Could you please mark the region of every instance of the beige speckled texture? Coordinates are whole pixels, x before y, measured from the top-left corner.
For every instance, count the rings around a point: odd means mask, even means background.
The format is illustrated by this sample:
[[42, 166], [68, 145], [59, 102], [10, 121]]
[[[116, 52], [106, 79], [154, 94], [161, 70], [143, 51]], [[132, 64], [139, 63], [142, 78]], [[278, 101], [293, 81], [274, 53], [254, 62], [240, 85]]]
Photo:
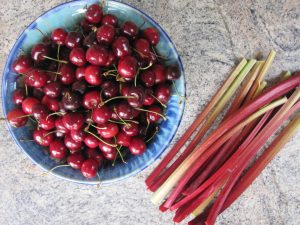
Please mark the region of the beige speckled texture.
[[[183, 119], [175, 140], [179, 137], [196, 116], [199, 111], [220, 85], [238, 58], [244, 56], [251, 57], [259, 51], [265, 56], [271, 48], [279, 52], [268, 76], [278, 74], [283, 70], [300, 70], [300, 0], [266, 0], [262, 1], [248, 0], [226, 0], [222, 1], [204, 0], [174, 0], [136, 1], [130, 0], [129, 3], [145, 11], [164, 27], [175, 43], [182, 57], [186, 73], [188, 99]], [[41, 171], [15, 146], [2, 121], [0, 132], [0, 225], [7, 225], [76, 225], [160, 225], [172, 225], [172, 213], [161, 214], [150, 200], [150, 193], [145, 189], [144, 180], [153, 168], [153, 166], [137, 176], [119, 184], [99, 189], [92, 186], [84, 186], [65, 182], [51, 176], [41, 176]], [[299, 190], [300, 178], [299, 172], [300, 158], [300, 133], [298, 133], [264, 171], [254, 183], [231, 208], [225, 211], [218, 219], [218, 224], [239, 225], [279, 225], [286, 224], [293, 225], [300, 224], [300, 194]], [[64, 1], [60, 0], [43, 1], [39, 0], [0, 0], [0, 66], [1, 74], [7, 56], [19, 34], [31, 21], [43, 12]]]

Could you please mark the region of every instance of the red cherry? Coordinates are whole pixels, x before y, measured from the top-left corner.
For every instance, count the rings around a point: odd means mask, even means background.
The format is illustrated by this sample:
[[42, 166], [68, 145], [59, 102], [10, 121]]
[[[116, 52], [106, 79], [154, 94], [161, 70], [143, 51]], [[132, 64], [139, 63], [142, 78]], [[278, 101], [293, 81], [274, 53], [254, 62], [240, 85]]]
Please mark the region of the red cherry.
[[103, 106], [95, 108], [92, 112], [92, 119], [95, 123], [99, 124], [103, 124], [105, 123], [111, 118], [112, 114], [112, 110], [110, 108], [105, 105], [103, 105]]
[[27, 122], [28, 121], [28, 117], [24, 114], [22, 110], [18, 109], [14, 109], [10, 111], [9, 111], [7, 115], [7, 119], [10, 125], [17, 128], [17, 127], [21, 127], [25, 125]]
[[72, 31], [73, 32], [69, 32], [67, 36], [65, 41], [65, 45], [69, 48], [77, 48], [81, 46], [82, 37], [80, 33]]
[[21, 105], [23, 101], [25, 98], [25, 91], [21, 89], [17, 89], [13, 92], [12, 96], [12, 100], [14, 104]]
[[[113, 147], [104, 143], [105, 142], [100, 141], [99, 144], [99, 148], [102, 152], [102, 153], [106, 154], [111, 153], [116, 150], [115, 147]], [[113, 140], [111, 139], [106, 139], [104, 140], [106, 143], [113, 144], [114, 144]]]
[[108, 55], [109, 51], [105, 48], [102, 46], [96, 45], [92, 45], [86, 52], [86, 60], [92, 64], [98, 66], [105, 66], [108, 60]]
[[137, 51], [139, 55], [142, 59], [147, 58], [149, 58], [151, 52], [150, 48], [150, 44], [149, 43], [146, 39], [140, 38], [141, 39], [137, 39], [134, 43], [134, 47]]
[[104, 124], [100, 124], [98, 125], [99, 129], [97, 129], [98, 134], [104, 138], [107, 138], [108, 139], [113, 137], [117, 135], [119, 131], [118, 125], [114, 123], [108, 122]]
[[113, 42], [114, 38], [116, 32], [114, 27], [110, 25], [102, 25], [102, 26], [98, 28], [96, 35], [97, 39], [99, 43], [109, 45]]
[[156, 31], [158, 30], [152, 27], [148, 27], [150, 28], [146, 28], [143, 32], [143, 36], [154, 46], [157, 45], [160, 39], [160, 35], [158, 31]]
[[45, 56], [48, 56], [49, 54], [49, 50], [48, 46], [42, 43], [38, 43], [40, 44], [36, 44], [32, 49], [31, 52], [31, 56], [33, 60], [39, 62], [45, 60]]
[[48, 116], [49, 112], [46, 106], [42, 104], [38, 103], [39, 104], [35, 104], [32, 109], [32, 113], [34, 118], [39, 121], [40, 119], [44, 119]]
[[[160, 107], [153, 105], [155, 106], [151, 106], [147, 109], [152, 112], [148, 112], [147, 113], [147, 118], [149, 121], [154, 123], [155, 122], [159, 121], [161, 118], [161, 116], [157, 114], [155, 114], [157, 113], [162, 114], [162, 109]], [[157, 112], [155, 113], [154, 113], [153, 112]]]
[[27, 71], [33, 66], [33, 62], [32, 62], [31, 58], [27, 57], [29, 56], [22, 55], [18, 57], [14, 62], [12, 66], [12, 70], [16, 73], [21, 74], [26, 74]]
[[80, 152], [74, 152], [76, 153], [70, 154], [67, 158], [67, 162], [72, 168], [80, 170], [84, 161], [85, 161], [85, 159], [82, 153]]
[[116, 158], [117, 152], [117, 150], [115, 149], [113, 150], [111, 151], [113, 152], [107, 153], [103, 153], [104, 158], [108, 160], [112, 161]]
[[75, 72], [75, 76], [77, 80], [83, 80], [85, 75], [85, 69], [87, 68], [83, 67], [77, 67]]
[[124, 23], [121, 28], [121, 32], [126, 36], [133, 39], [137, 36], [139, 31], [137, 25], [130, 21], [128, 21]]
[[118, 133], [116, 140], [117, 144], [122, 146], [129, 147], [131, 140], [132, 137], [127, 135], [127, 134], [122, 131]]
[[71, 130], [79, 130], [83, 125], [85, 121], [84, 117], [81, 113], [77, 112], [72, 112], [65, 114], [62, 118], [63, 125], [68, 129]]
[[35, 104], [39, 104], [39, 101], [35, 98], [31, 97], [27, 97], [27, 98], [23, 100], [22, 105], [22, 109], [25, 114], [32, 114], [32, 110]]
[[101, 84], [102, 83], [101, 72], [101, 71], [99, 66], [90, 65], [86, 67], [85, 72], [85, 78], [86, 82], [92, 85], [97, 86]]
[[87, 86], [86, 82], [81, 80], [77, 80], [79, 81], [75, 81], [72, 85], [72, 91], [76, 93], [77, 92], [81, 94], [84, 94], [86, 92]]
[[146, 87], [150, 87], [154, 85], [155, 83], [156, 78], [155, 73], [151, 70], [147, 70], [143, 71], [140, 75], [140, 78], [142, 82]]
[[180, 76], [180, 72], [178, 67], [176, 66], [171, 66], [173, 65], [169, 66], [168, 66], [165, 71], [166, 76], [167, 80], [173, 81], [171, 80], [177, 80]]
[[117, 17], [111, 14], [107, 14], [103, 16], [102, 21], [101, 20], [102, 25], [110, 25], [114, 27], [116, 26], [118, 21]]
[[131, 122], [127, 122], [129, 123], [122, 125], [122, 128], [121, 128], [124, 133], [128, 136], [132, 137], [138, 135], [139, 131], [139, 128], [137, 124]]
[[43, 89], [44, 94], [51, 98], [56, 98], [60, 96], [62, 91], [63, 86], [62, 85], [60, 82], [51, 82], [53, 83], [46, 84]]
[[69, 64], [65, 64], [63, 65], [62, 65], [59, 72], [60, 72], [60, 76], [59, 77], [62, 83], [66, 85], [68, 85], [72, 84], [75, 80], [75, 72], [72, 66], [68, 65]]
[[149, 89], [149, 88], [145, 90], [145, 94], [144, 103], [142, 103], [146, 106], [152, 105], [155, 101], [155, 98], [153, 97], [153, 93], [152, 89]]
[[146, 149], [146, 145], [144, 141], [139, 137], [133, 137], [131, 141], [129, 147], [129, 151], [130, 149], [131, 154], [136, 155], [140, 155], [144, 153]]
[[117, 96], [119, 93], [119, 84], [117, 82], [111, 81], [105, 81], [101, 86], [103, 95], [108, 98], [111, 98]]
[[125, 56], [119, 60], [118, 68], [118, 72], [122, 77], [127, 78], [133, 79], [136, 75], [137, 71], [137, 59], [132, 56]]
[[89, 22], [93, 24], [96, 24], [101, 22], [103, 16], [103, 12], [101, 7], [99, 7], [101, 6], [97, 4], [93, 4], [88, 7], [85, 15], [85, 19]]
[[55, 120], [55, 127], [57, 131], [61, 133], [66, 134], [70, 132], [64, 125], [62, 121], [62, 117], [59, 117], [59, 118]]
[[25, 80], [24, 80], [26, 84], [32, 87], [39, 88], [43, 87], [47, 82], [48, 78], [47, 74], [39, 69], [34, 68], [27, 71], [26, 77], [25, 75]]
[[98, 162], [95, 159], [91, 158], [90, 159], [86, 159], [83, 163], [81, 167], [81, 171], [84, 177], [85, 176], [87, 178], [92, 178], [96, 176], [99, 166]]
[[70, 135], [73, 140], [77, 142], [81, 142], [84, 141], [84, 140], [86, 136], [86, 132], [85, 132], [81, 129], [77, 130], [72, 130], [70, 131]]
[[85, 65], [87, 61], [86, 62], [85, 53], [84, 49], [80, 48], [73, 48], [71, 52], [70, 53], [69, 58], [72, 64], [73, 63], [75, 65], [80, 67]]
[[135, 108], [138, 107], [138, 108], [143, 106], [144, 100], [145, 95], [144, 90], [141, 86], [138, 86], [134, 87], [134, 86], [129, 89], [128, 96], [132, 96], [134, 98], [128, 98], [127, 101], [129, 104], [131, 106]]
[[164, 66], [161, 65], [161, 64], [157, 64], [152, 67], [152, 71], [154, 72], [155, 76], [155, 82], [156, 84], [160, 83], [164, 83], [166, 80], [165, 70]]
[[86, 153], [87, 158], [91, 158], [95, 159], [98, 163], [99, 167], [100, 167], [103, 161], [103, 156], [101, 152], [100, 153], [99, 149], [95, 148], [91, 148], [87, 149], [85, 153]]
[[52, 111], [58, 111], [60, 109], [59, 102], [57, 99], [51, 98], [46, 95], [44, 95], [41, 101], [42, 103], [42, 104], [46, 105], [47, 108]]
[[48, 131], [53, 129], [55, 126], [55, 117], [53, 116], [49, 116], [51, 117], [41, 118], [39, 122], [39, 127], [41, 127], [43, 129]]
[[128, 96], [128, 93], [131, 87], [132, 86], [127, 83], [121, 83], [120, 87], [120, 91], [121, 95], [126, 96]]
[[171, 86], [167, 84], [159, 84], [156, 88], [155, 93], [155, 97], [161, 102], [165, 104], [167, 103], [171, 95]]
[[65, 145], [70, 151], [75, 152], [79, 151], [83, 144], [83, 142], [81, 141], [76, 141], [71, 138], [70, 134], [67, 134], [64, 139], [64, 143]]
[[106, 65], [105, 63], [105, 67], [109, 67], [113, 65], [114, 64], [116, 60], [116, 56], [114, 55], [113, 51], [109, 51], [108, 54], [108, 59]]
[[116, 112], [120, 118], [127, 120], [132, 119], [133, 117], [133, 109], [126, 101], [122, 101], [122, 102], [116, 105], [115, 108]]
[[52, 141], [49, 147], [50, 154], [53, 158], [58, 159], [62, 159], [66, 157], [68, 152], [68, 151], [62, 140], [59, 139], [55, 139], [57, 140]]
[[112, 45], [113, 53], [119, 58], [121, 58], [127, 55], [130, 55], [132, 52], [128, 39], [124, 37], [117, 37], [113, 43]]
[[58, 28], [54, 30], [53, 30], [51, 35], [51, 39], [55, 44], [60, 45], [64, 45], [66, 41], [68, 33], [63, 29], [62, 28]]
[[90, 134], [87, 134], [84, 140], [85, 145], [89, 148], [94, 148], [98, 147], [99, 143], [99, 140], [97, 138]]
[[92, 91], [90, 91], [86, 93], [83, 97], [83, 106], [87, 109], [92, 109], [98, 106], [101, 101], [100, 95], [100, 91], [94, 90]]
[[45, 147], [49, 146], [50, 144], [54, 139], [55, 138], [53, 133], [47, 134], [50, 132], [42, 129], [38, 129], [34, 131], [33, 136], [34, 141], [38, 144]]
[[33, 91], [32, 96], [41, 101], [44, 96], [44, 93], [42, 88], [34, 88]]

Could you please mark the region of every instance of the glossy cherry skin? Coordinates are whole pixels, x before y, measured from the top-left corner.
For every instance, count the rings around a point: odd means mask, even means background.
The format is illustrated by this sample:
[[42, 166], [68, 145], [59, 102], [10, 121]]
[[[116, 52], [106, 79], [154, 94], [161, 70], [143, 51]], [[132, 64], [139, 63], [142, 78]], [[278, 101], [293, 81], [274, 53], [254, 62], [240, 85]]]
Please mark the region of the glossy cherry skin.
[[[100, 141], [99, 144], [99, 148], [102, 152], [103, 153], [111, 153], [116, 150], [115, 147], [113, 147], [104, 143], [104, 142]], [[114, 144], [114, 141], [111, 139], [104, 139], [105, 142], [111, 144]]]
[[22, 89], [16, 89], [13, 93], [12, 95], [12, 99], [13, 103], [17, 105], [21, 105], [23, 101], [25, 98], [25, 91]]
[[49, 147], [50, 154], [53, 158], [58, 159], [62, 159], [66, 157], [68, 153], [68, 151], [66, 147], [61, 139], [57, 139], [53, 141], [52, 141]]
[[62, 65], [59, 72], [60, 72], [60, 75], [58, 76], [60, 79], [60, 80], [64, 85], [68, 85], [72, 84], [75, 80], [75, 73], [74, 69], [71, 65], [67, 64], [63, 64], [65, 65]]
[[127, 78], [133, 79], [136, 76], [138, 67], [136, 58], [132, 56], [125, 56], [119, 60], [118, 68], [118, 72], [122, 77]]
[[46, 106], [42, 104], [38, 103], [39, 104], [35, 104], [32, 109], [32, 114], [35, 119], [39, 121], [40, 119], [44, 119], [48, 116], [49, 112]]
[[92, 45], [86, 52], [86, 60], [92, 64], [92, 65], [101, 66], [105, 66], [108, 60], [108, 51], [105, 47], [97, 45]]
[[119, 93], [119, 86], [117, 82], [111, 81], [105, 81], [101, 86], [103, 95], [108, 98], [111, 98], [117, 96]]
[[85, 58], [86, 53], [85, 53], [84, 49], [80, 48], [73, 48], [71, 52], [70, 51], [69, 59], [71, 62], [73, 64], [79, 67], [81, 67], [85, 65], [87, 61], [86, 60], [86, 56]]
[[32, 86], [30, 87], [40, 88], [46, 85], [48, 78], [47, 74], [39, 69], [33, 68], [29, 70], [26, 75], [24, 80], [27, 85]]
[[96, 33], [95, 32], [91, 32], [84, 38], [83, 45], [88, 48], [89, 48], [95, 45], [99, 45], [98, 44], [96, 37]]
[[82, 80], [77, 80], [79, 81], [75, 81], [72, 85], [72, 91], [76, 93], [79, 93], [83, 95], [86, 92], [87, 88], [87, 84], [86, 82]]
[[50, 145], [50, 144], [54, 139], [55, 137], [53, 133], [47, 134], [50, 132], [42, 129], [38, 129], [33, 132], [33, 138], [34, 140], [38, 145], [46, 147]]
[[81, 167], [81, 171], [84, 177], [85, 176], [87, 178], [94, 178], [96, 175], [99, 168], [99, 164], [95, 159], [91, 158], [90, 159], [86, 159], [83, 163]]
[[108, 160], [112, 161], [116, 158], [117, 152], [117, 151], [115, 148], [112, 152], [108, 153], [103, 153], [104, 158]]
[[[160, 120], [161, 118], [161, 116], [157, 114], [156, 113], [163, 114], [161, 113], [163, 113], [161, 108], [159, 106], [153, 105], [154, 106], [150, 106], [147, 110], [148, 110], [152, 112], [147, 112], [147, 118], [150, 122], [154, 123]], [[155, 113], [153, 112], [157, 112]]]
[[127, 55], [130, 55], [132, 52], [129, 42], [129, 40], [125, 37], [120, 36], [115, 39], [112, 45], [113, 53], [119, 58], [121, 58]]
[[38, 43], [40, 44], [36, 44], [32, 49], [31, 52], [31, 56], [33, 60], [39, 62], [45, 60], [44, 56], [48, 56], [49, 54], [49, 50], [48, 46], [42, 43]]
[[67, 134], [71, 131], [65, 127], [62, 121], [62, 117], [61, 117], [55, 120], [55, 127], [57, 131], [63, 134]]
[[82, 103], [82, 101], [80, 95], [71, 91], [64, 94], [61, 101], [62, 105], [65, 110], [73, 111], [81, 107]]
[[80, 33], [72, 31], [73, 32], [69, 32], [67, 36], [65, 41], [65, 45], [69, 48], [77, 48], [81, 46], [82, 39], [82, 35]]
[[12, 66], [12, 70], [16, 73], [21, 74], [26, 74], [26, 73], [33, 65], [32, 59], [29, 57], [25, 55], [22, 55], [18, 57], [14, 62]]
[[84, 161], [85, 161], [85, 157], [83, 156], [82, 152], [76, 152], [72, 154], [70, 154], [67, 158], [67, 162], [71, 167], [75, 169], [80, 170]]
[[135, 39], [138, 34], [139, 31], [137, 25], [130, 21], [128, 21], [124, 23], [121, 28], [121, 32], [126, 36], [130, 38]]
[[121, 95], [126, 96], [128, 96], [128, 93], [131, 87], [132, 86], [127, 83], [121, 83], [120, 86], [120, 91]]
[[99, 129], [97, 129], [98, 134], [104, 138], [107, 138], [108, 139], [113, 137], [117, 135], [119, 131], [119, 128], [117, 124], [109, 122], [108, 122], [104, 124], [100, 124], [98, 125]]
[[53, 129], [54, 127], [55, 129], [55, 116], [49, 116], [51, 117], [41, 118], [39, 122], [39, 127], [41, 127], [43, 129], [48, 131]]
[[155, 97], [161, 102], [165, 104], [167, 103], [171, 95], [171, 86], [167, 84], [159, 84], [156, 88], [155, 93]]
[[103, 156], [101, 152], [100, 152], [98, 148], [90, 148], [88, 149], [87, 149], [85, 153], [86, 153], [87, 158], [91, 158], [95, 159], [98, 163], [99, 167], [100, 167], [103, 161]]
[[153, 98], [153, 93], [152, 89], [149, 89], [149, 88], [145, 90], [145, 96], [143, 105], [147, 106], [151, 105], [156, 101], [154, 97]]
[[101, 20], [102, 25], [112, 25], [110, 26], [116, 27], [118, 22], [118, 21], [117, 17], [111, 14], [107, 14], [103, 16], [102, 21]]
[[87, 33], [91, 32], [94, 26], [94, 25], [84, 18], [81, 22], [80, 24], [82, 29]]
[[61, 28], [56, 28], [58, 29], [53, 30], [51, 35], [51, 39], [55, 44], [60, 45], [64, 45], [66, 41], [68, 34], [65, 30]]
[[33, 97], [39, 100], [40, 102], [42, 100], [45, 95], [42, 88], [34, 88], [33, 90], [32, 97]]
[[43, 89], [44, 94], [51, 98], [56, 98], [60, 96], [63, 88], [62, 83], [58, 82], [51, 82], [53, 83], [46, 84]]
[[75, 72], [75, 76], [77, 80], [83, 80], [85, 76], [85, 69], [87, 68], [83, 67], [77, 67]]
[[98, 28], [96, 35], [97, 41], [102, 44], [109, 45], [113, 42], [116, 32], [114, 27], [110, 25], [102, 25], [102, 26]]
[[129, 147], [132, 137], [127, 135], [127, 134], [122, 131], [120, 131], [117, 136], [116, 139], [117, 144], [122, 146]]
[[96, 86], [100, 85], [102, 83], [101, 70], [99, 66], [91, 65], [90, 65], [86, 67], [85, 72], [85, 79], [88, 84]]
[[105, 67], [109, 67], [116, 63], [116, 58], [117, 58], [113, 52], [113, 51], [110, 50], [108, 53], [108, 59], [106, 65], [105, 63]]
[[92, 91], [90, 91], [86, 93], [83, 97], [83, 106], [87, 109], [92, 109], [98, 106], [101, 101], [100, 95], [100, 91], [94, 90]]
[[[133, 108], [125, 101], [123, 101], [119, 103], [115, 106], [115, 112], [119, 115], [117, 116], [123, 119], [128, 120], [133, 118]], [[118, 119], [119, 121], [119, 118]]]
[[154, 46], [158, 44], [160, 39], [160, 36], [158, 31], [156, 31], [158, 30], [152, 27], [150, 27], [143, 30], [143, 35], [150, 43], [150, 44]]
[[147, 87], [151, 87], [156, 84], [155, 83], [156, 78], [155, 73], [151, 70], [147, 70], [143, 71], [140, 75], [141, 82]]
[[128, 136], [132, 137], [138, 135], [139, 130], [139, 126], [135, 123], [129, 122], [126, 124], [122, 125], [122, 127], [121, 128], [124, 133]]
[[137, 51], [141, 58], [149, 58], [151, 52], [150, 48], [150, 44], [149, 43], [146, 39], [142, 38], [137, 39], [134, 43], [134, 47]]
[[95, 123], [99, 124], [103, 124], [107, 122], [111, 117], [112, 115], [112, 111], [108, 106], [104, 105], [103, 106], [94, 108], [93, 112], [92, 113], [92, 119]]
[[177, 66], [171, 66], [173, 65], [169, 66], [168, 66], [165, 71], [165, 73], [167, 80], [174, 81], [172, 80], [177, 80], [180, 76], [180, 72]]
[[84, 117], [81, 113], [77, 112], [72, 112], [65, 114], [62, 118], [63, 125], [68, 129], [71, 130], [79, 130], [83, 125], [85, 121]]
[[146, 145], [144, 141], [139, 137], [133, 137], [131, 141], [129, 147], [129, 151], [130, 149], [131, 154], [136, 155], [140, 155], [144, 153], [146, 149]]
[[65, 145], [70, 151], [75, 152], [79, 151], [83, 144], [83, 142], [81, 141], [76, 141], [71, 138], [70, 134], [67, 134], [64, 139], [64, 143]]
[[102, 9], [99, 4], [94, 4], [90, 5], [87, 9], [87, 10], [85, 14], [85, 19], [89, 22], [93, 24], [96, 24], [101, 22], [103, 16], [103, 12]]
[[131, 106], [135, 108], [139, 108], [143, 106], [145, 94], [144, 91], [144, 89], [140, 86], [133, 87], [135, 86], [131, 87], [128, 93], [128, 96], [132, 96], [134, 98], [128, 98], [127, 101], [129, 104]]
[[87, 134], [84, 140], [85, 145], [89, 148], [94, 148], [98, 147], [99, 143], [99, 140], [97, 138], [90, 134]]
[[51, 111], [58, 111], [60, 109], [59, 102], [57, 99], [51, 98], [46, 95], [44, 95], [41, 101], [42, 103], [42, 104], [46, 105], [47, 108]]
[[25, 114], [32, 114], [32, 110], [34, 105], [37, 104], [41, 103], [35, 98], [31, 97], [27, 97], [27, 98], [23, 100], [22, 105], [22, 109]]
[[155, 76], [155, 82], [156, 84], [160, 83], [164, 83], [166, 80], [165, 69], [163, 65], [159, 64], [155, 64], [152, 68], [151, 70], [154, 72]]
[[70, 135], [73, 140], [77, 142], [81, 142], [84, 141], [85, 138], [87, 133], [85, 132], [83, 131], [85, 130], [80, 129], [78, 130], [72, 130], [70, 131]]
[[7, 119], [10, 125], [17, 128], [17, 127], [21, 127], [25, 125], [27, 123], [28, 119], [23, 111], [19, 109], [14, 109], [10, 111], [9, 111], [7, 115]]

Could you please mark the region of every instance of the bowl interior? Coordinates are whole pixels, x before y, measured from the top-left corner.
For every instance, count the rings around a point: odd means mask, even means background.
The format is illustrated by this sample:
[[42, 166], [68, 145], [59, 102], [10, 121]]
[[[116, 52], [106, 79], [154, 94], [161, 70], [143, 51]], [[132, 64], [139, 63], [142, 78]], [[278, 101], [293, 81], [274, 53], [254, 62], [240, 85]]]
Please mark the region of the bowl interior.
[[[36, 27], [45, 34], [50, 35], [52, 30], [58, 27], [63, 27], [70, 32], [78, 22], [83, 18], [86, 6], [96, 1], [72, 1], [74, 2], [65, 3], [54, 8], [45, 13], [28, 26], [28, 27], [20, 36], [10, 53], [4, 70], [2, 86], [2, 97], [4, 116], [6, 117], [8, 111], [16, 107], [11, 102], [12, 93], [16, 88], [16, 81], [17, 75], [10, 69], [15, 58], [23, 52], [28, 53], [33, 45], [41, 41], [43, 37]], [[162, 152], [167, 148], [176, 132], [182, 116], [184, 107], [184, 101], [179, 105], [180, 97], [174, 93], [168, 103], [166, 114], [167, 120], [162, 122], [158, 133], [148, 146], [146, 152], [140, 156], [129, 156], [127, 159], [127, 164], [119, 163], [114, 166], [105, 167], [99, 171], [99, 176], [102, 184], [108, 184], [128, 177], [136, 174], [146, 168], [157, 159]], [[133, 21], [143, 29], [151, 26], [156, 28], [160, 31], [161, 39], [157, 46], [157, 50], [159, 54], [168, 58], [167, 64], [172, 64], [176, 63], [180, 66], [181, 74], [180, 79], [176, 81], [176, 86], [180, 95], [185, 95], [185, 84], [182, 64], [174, 45], [168, 36], [158, 24], [143, 12], [133, 7], [126, 4], [114, 1], [106, 1], [104, 9], [104, 13], [110, 13], [116, 15], [121, 23], [125, 21]], [[21, 128], [15, 129], [8, 125], [8, 127], [15, 141], [24, 153], [42, 169], [47, 171], [59, 164], [50, 158], [47, 151], [33, 142], [22, 142], [21, 139], [32, 139], [32, 132], [33, 128], [29, 125]], [[95, 184], [99, 182], [99, 178], [91, 179], [87, 180], [80, 172], [67, 167], [63, 167], [50, 172], [55, 176], [78, 183]]]

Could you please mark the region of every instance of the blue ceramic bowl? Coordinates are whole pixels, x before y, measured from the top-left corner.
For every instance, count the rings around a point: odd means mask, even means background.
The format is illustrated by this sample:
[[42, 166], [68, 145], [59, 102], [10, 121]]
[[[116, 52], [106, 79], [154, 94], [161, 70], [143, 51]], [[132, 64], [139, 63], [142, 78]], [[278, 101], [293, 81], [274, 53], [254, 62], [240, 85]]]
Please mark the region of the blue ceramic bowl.
[[[11, 70], [12, 64], [16, 57], [22, 53], [22, 51], [29, 52], [32, 46], [41, 41], [42, 35], [34, 28], [36, 28], [49, 35], [54, 28], [63, 27], [70, 32], [76, 23], [83, 18], [85, 10], [85, 6], [96, 2], [91, 0], [80, 0], [62, 4], [48, 11], [32, 22], [20, 36], [13, 47], [9, 55], [5, 66], [2, 83], [2, 101], [5, 118], [8, 112], [16, 107], [11, 102], [12, 93], [16, 88], [16, 81], [17, 75]], [[173, 94], [168, 104], [166, 114], [167, 120], [161, 123], [159, 132], [148, 146], [146, 152], [140, 156], [129, 156], [127, 159], [127, 164], [120, 163], [114, 166], [109, 166], [104, 168], [99, 171], [99, 177], [103, 184], [109, 184], [132, 176], [140, 172], [156, 160], [169, 145], [177, 130], [183, 114], [184, 106], [184, 102], [178, 105], [179, 99], [178, 95]], [[173, 43], [164, 30], [150, 17], [142, 11], [127, 4], [114, 1], [107, 1], [103, 12], [116, 15], [120, 21], [133, 21], [138, 25], [142, 25], [142, 29], [149, 27], [154, 27], [160, 32], [161, 38], [157, 48], [159, 54], [168, 57], [170, 65], [176, 63], [180, 66], [181, 75], [180, 79], [175, 82], [178, 90], [181, 95], [185, 95], [185, 83], [182, 63]], [[45, 150], [33, 142], [21, 142], [20, 139], [32, 139], [32, 132], [33, 128], [29, 125], [17, 129], [13, 128], [7, 124], [9, 130], [15, 141], [22, 151], [35, 163], [44, 170], [48, 171], [58, 163], [51, 159]], [[98, 178], [88, 180], [82, 176], [80, 172], [68, 167], [61, 167], [50, 173], [62, 179], [74, 182], [88, 184], [95, 184], [99, 182]]]

